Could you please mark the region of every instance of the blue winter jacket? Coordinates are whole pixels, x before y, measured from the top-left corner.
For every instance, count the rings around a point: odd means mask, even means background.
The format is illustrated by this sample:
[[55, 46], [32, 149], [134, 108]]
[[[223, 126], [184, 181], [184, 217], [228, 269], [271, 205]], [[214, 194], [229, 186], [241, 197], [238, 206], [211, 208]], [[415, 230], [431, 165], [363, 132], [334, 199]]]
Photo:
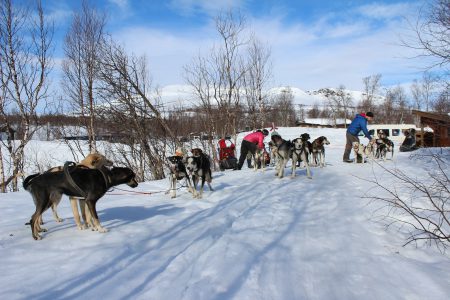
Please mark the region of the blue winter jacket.
[[372, 139], [372, 138], [369, 133], [367, 127], [367, 119], [363, 116], [359, 114], [353, 119], [353, 121], [352, 122], [347, 129], [347, 132], [355, 136], [357, 136], [361, 130], [362, 130], [365, 136], [370, 140]]

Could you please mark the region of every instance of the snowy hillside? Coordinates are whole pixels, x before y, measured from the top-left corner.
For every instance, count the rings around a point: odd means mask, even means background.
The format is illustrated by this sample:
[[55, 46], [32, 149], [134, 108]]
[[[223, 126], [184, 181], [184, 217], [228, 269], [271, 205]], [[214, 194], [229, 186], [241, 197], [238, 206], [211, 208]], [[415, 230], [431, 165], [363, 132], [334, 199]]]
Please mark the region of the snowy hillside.
[[[287, 176], [282, 179], [275, 178], [273, 169], [269, 168], [265, 173], [249, 170], [217, 172], [213, 174], [213, 193], [206, 188], [203, 199], [193, 199], [183, 186], [177, 191], [178, 197], [174, 200], [164, 193], [168, 186], [168, 180], [141, 183], [134, 191], [124, 186], [107, 194], [97, 205], [101, 222], [110, 232], [104, 233], [77, 230], [67, 197], [59, 204], [59, 213], [66, 221], [56, 224], [49, 211], [44, 214], [47, 229], [41, 241], [32, 240], [30, 226], [24, 226], [34, 211], [33, 201], [27, 192], [0, 194], [0, 266], [0, 299], [22, 299], [239, 299], [346, 299], [448, 299], [450, 292], [449, 254], [441, 254], [435, 247], [409, 245], [402, 248], [408, 229], [393, 227], [386, 229], [380, 218], [386, 212], [380, 203], [370, 202], [371, 185], [364, 180], [376, 176], [384, 186], [392, 185], [394, 181], [376, 164], [342, 164], [345, 131], [341, 129], [279, 128], [279, 133], [286, 138], [294, 138], [306, 131], [314, 138], [324, 134], [332, 142], [327, 148], [327, 167], [312, 169], [312, 179], [306, 179], [305, 169], [298, 169], [296, 178], [290, 179], [290, 169], [286, 169]], [[430, 162], [410, 159], [407, 153], [396, 153], [394, 159], [381, 164], [388, 168], [397, 168], [419, 179]], [[64, 160], [64, 149], [49, 142], [34, 142], [33, 147], [43, 147]]]
[[[191, 87], [187, 85], [170, 85], [161, 88], [161, 101], [169, 108], [178, 107], [181, 105], [189, 107], [196, 103]], [[295, 87], [290, 87], [294, 97], [293, 103], [295, 106], [299, 105], [303, 105], [307, 107], [315, 104], [322, 105], [326, 102], [326, 98], [323, 93], [323, 89], [315, 91], [305, 91]], [[354, 102], [355, 103], [359, 102], [363, 96], [363, 93], [359, 91], [351, 91], [347, 90], [346, 92], [350, 94]], [[278, 87], [272, 88], [267, 92], [272, 96], [280, 94], [287, 87]]]

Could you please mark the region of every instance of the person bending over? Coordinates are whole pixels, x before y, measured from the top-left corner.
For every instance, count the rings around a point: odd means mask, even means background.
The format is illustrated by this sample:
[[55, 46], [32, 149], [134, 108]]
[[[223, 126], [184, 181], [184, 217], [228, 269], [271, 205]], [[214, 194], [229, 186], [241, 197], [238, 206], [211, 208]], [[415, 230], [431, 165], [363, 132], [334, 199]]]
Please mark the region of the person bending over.
[[267, 129], [263, 129], [262, 131], [257, 131], [249, 134], [245, 136], [243, 140], [241, 145], [241, 149], [239, 161], [236, 170], [241, 170], [241, 169], [246, 158], [248, 152], [255, 154], [257, 148], [262, 149], [264, 149], [264, 145], [263, 141], [264, 139], [269, 133]]
[[353, 162], [353, 160], [350, 160], [350, 155], [352, 148], [352, 142], [356, 142], [360, 143], [358, 135], [360, 131], [363, 131], [365, 137], [372, 141], [372, 138], [368, 131], [367, 126], [368, 121], [372, 121], [374, 116], [372, 112], [365, 113], [357, 114], [347, 129], [346, 134], [346, 140], [345, 151], [343, 157], [343, 162]]

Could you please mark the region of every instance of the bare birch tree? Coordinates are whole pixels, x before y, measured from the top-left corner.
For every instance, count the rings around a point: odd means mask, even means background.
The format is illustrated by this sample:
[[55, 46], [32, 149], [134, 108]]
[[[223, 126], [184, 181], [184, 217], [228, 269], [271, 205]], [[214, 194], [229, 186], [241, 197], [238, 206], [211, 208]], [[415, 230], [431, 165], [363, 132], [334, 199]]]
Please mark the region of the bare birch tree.
[[429, 57], [434, 58], [433, 62], [429, 64], [428, 69], [437, 68], [443, 70], [446, 76], [449, 76], [450, 50], [450, 2], [447, 0], [432, 0], [426, 2], [420, 9], [419, 14], [416, 20], [410, 23], [413, 36], [411, 37], [406, 36], [402, 38], [401, 43], [406, 47], [418, 50], [418, 57]]
[[[239, 14], [235, 14], [231, 12], [227, 12], [219, 15], [215, 20], [215, 24], [220, 40], [207, 54], [198, 56], [188, 65], [184, 67], [184, 73], [185, 81], [194, 89], [194, 95], [199, 102], [202, 109], [206, 116], [202, 115], [202, 119], [205, 123], [204, 129], [208, 134], [208, 139], [209, 149], [215, 149], [213, 137], [217, 134], [223, 136], [226, 134], [236, 135], [236, 130], [239, 125], [242, 108], [241, 107], [241, 96], [243, 80], [246, 70], [246, 66], [243, 54], [247, 41], [243, 35], [246, 25], [244, 17]], [[209, 154], [216, 160], [216, 151], [213, 151]]]
[[387, 89], [383, 103], [381, 104], [383, 109], [382, 109], [378, 115], [377, 119], [382, 123], [391, 124], [395, 123], [396, 116], [395, 105], [395, 92], [391, 89]]
[[[116, 118], [120, 122], [118, 128], [122, 133], [129, 137], [127, 144], [133, 151], [137, 151], [139, 159], [134, 162], [138, 165], [128, 165], [139, 171], [144, 181], [144, 171], [147, 165], [151, 173], [151, 179], [159, 179], [164, 178], [165, 139], [171, 139], [176, 141], [176, 137], [160, 111], [157, 97], [151, 98], [152, 86], [146, 58], [127, 54], [124, 48], [110, 40], [103, 44], [101, 55], [101, 65], [99, 74], [101, 81], [100, 89], [103, 97], [110, 104], [105, 108], [106, 118]], [[164, 132], [163, 138], [158, 140], [155, 136], [155, 124], [159, 125]], [[126, 161], [126, 154], [122, 157]], [[130, 161], [124, 162], [130, 164]]]
[[415, 154], [411, 156], [411, 160], [430, 161], [432, 166], [418, 178], [409, 175], [398, 169], [389, 169], [379, 164], [379, 165], [385, 172], [384, 177], [390, 176], [390, 184], [386, 185], [381, 182], [379, 177], [369, 180], [375, 187], [367, 197], [374, 200], [385, 204], [387, 209], [386, 214], [381, 216], [382, 219], [387, 221], [387, 226], [391, 227], [398, 224], [398, 230], [406, 231], [408, 235], [404, 245], [412, 243], [419, 244], [423, 242], [434, 244], [439, 248], [444, 251], [450, 246], [450, 212], [449, 201], [450, 197], [449, 158], [449, 151], [444, 148], [431, 152]]
[[274, 97], [273, 102], [271, 107], [273, 112], [272, 115], [275, 115], [278, 122], [279, 126], [289, 127], [295, 125], [295, 110], [293, 102], [294, 96], [291, 87], [287, 87], [282, 90], [280, 94]]
[[267, 90], [267, 84], [272, 75], [271, 65], [269, 61], [271, 52], [269, 48], [261, 43], [258, 39], [253, 38], [248, 47], [248, 60], [245, 75], [242, 77], [247, 108], [251, 124], [254, 129], [259, 128], [263, 128], [266, 121], [266, 113], [269, 97]]
[[450, 112], [450, 88], [447, 87], [447, 88], [440, 93], [436, 100], [432, 103], [433, 109], [436, 112], [447, 114]]
[[235, 112], [240, 105], [240, 90], [242, 79], [246, 71], [242, 55], [243, 48], [247, 45], [248, 41], [244, 38], [243, 33], [246, 27], [246, 20], [240, 13], [236, 14], [230, 11], [229, 12], [220, 14], [215, 21], [216, 29], [222, 42], [216, 47], [216, 51], [212, 51], [212, 61], [214, 62], [215, 74], [215, 79], [213, 83], [215, 91], [214, 98], [218, 106], [218, 109], [224, 113], [225, 117], [225, 131], [235, 133], [236, 116]]
[[[10, 158], [10, 168], [2, 179], [2, 191], [6, 191], [6, 187], [11, 183], [13, 192], [18, 190], [17, 179], [23, 172], [25, 147], [28, 143], [37, 129], [37, 106], [44, 102], [47, 96], [48, 84], [48, 74], [51, 69], [51, 44], [53, 32], [53, 27], [45, 20], [43, 8], [40, 1], [36, 1], [34, 6], [13, 6], [12, 0], [0, 0], [0, 68], [1, 84], [0, 115], [1, 121], [10, 133], [16, 130], [16, 141], [9, 137], [6, 142], [2, 140]], [[17, 123], [13, 124], [8, 117], [12, 111], [16, 111], [20, 117]]]
[[424, 100], [423, 102], [422, 91], [420, 85], [417, 79], [414, 79], [412, 85], [411, 83], [410, 89], [413, 101], [414, 101], [414, 107], [418, 110], [420, 110], [422, 108], [423, 104]]
[[98, 101], [95, 90], [98, 80], [98, 71], [99, 51], [105, 36], [104, 30], [106, 23], [106, 16], [102, 14], [89, 5], [87, 1], [82, 0], [81, 11], [73, 13], [71, 25], [65, 37], [64, 46], [65, 58], [63, 62], [63, 78], [62, 83], [65, 94], [72, 105], [73, 109], [80, 114], [81, 125], [86, 128], [89, 141], [89, 152], [96, 152], [95, 126], [96, 106]]
[[364, 112], [370, 111], [374, 111], [375, 106], [376, 106], [374, 102], [375, 98], [379, 91], [381, 82], [381, 74], [377, 74], [366, 77], [363, 78], [364, 90], [363, 99], [362, 97], [360, 105], [361, 110], [366, 111]]
[[346, 90], [344, 85], [340, 85], [336, 90], [335, 94], [331, 96], [333, 97], [337, 108], [337, 111], [336, 116], [339, 118], [343, 118], [344, 120], [344, 126], [346, 129], [347, 123], [346, 125], [346, 121], [348, 114], [349, 110], [352, 106], [353, 104], [353, 100], [352, 95], [348, 92]]
[[[436, 91], [438, 79], [435, 75], [429, 72], [424, 72], [422, 78], [421, 84], [421, 88], [422, 92], [421, 93], [423, 101], [424, 102], [426, 111], [428, 111], [431, 107], [432, 101]], [[447, 89], [449, 88], [447, 84]]]

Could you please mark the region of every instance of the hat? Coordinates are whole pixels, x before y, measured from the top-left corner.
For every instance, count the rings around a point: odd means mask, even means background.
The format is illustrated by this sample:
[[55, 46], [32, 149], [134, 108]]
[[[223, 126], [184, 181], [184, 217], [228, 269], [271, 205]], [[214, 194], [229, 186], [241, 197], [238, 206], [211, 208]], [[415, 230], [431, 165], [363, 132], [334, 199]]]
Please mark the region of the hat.
[[266, 129], [263, 129], [262, 132], [264, 136], [267, 136], [269, 133], [270, 132]]
[[273, 131], [271, 134], [271, 137], [276, 136], [281, 137], [279, 133], [277, 131]]
[[369, 117], [373, 118], [374, 116], [375, 115], [371, 112], [367, 112], [366, 115], [368, 117]]

